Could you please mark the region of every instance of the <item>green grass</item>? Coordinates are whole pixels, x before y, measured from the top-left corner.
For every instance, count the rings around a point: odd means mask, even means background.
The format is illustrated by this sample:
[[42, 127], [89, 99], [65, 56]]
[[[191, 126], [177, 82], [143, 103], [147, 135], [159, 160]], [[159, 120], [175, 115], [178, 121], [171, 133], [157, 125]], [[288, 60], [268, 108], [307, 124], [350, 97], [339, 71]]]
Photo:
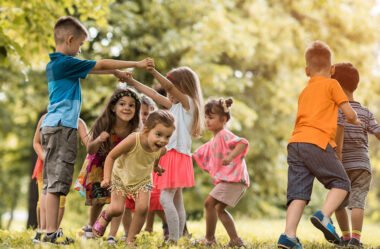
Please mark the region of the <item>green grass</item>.
[[[260, 220], [238, 219], [236, 224], [239, 234], [247, 244], [249, 248], [275, 248], [276, 242], [278, 237], [284, 228], [284, 220]], [[35, 246], [30, 242], [35, 232], [30, 230], [24, 231], [10, 231], [0, 230], [0, 248], [52, 248], [52, 246], [43, 244]], [[298, 230], [298, 235], [306, 249], [336, 248], [325, 242], [322, 233], [315, 229], [308, 220], [302, 220]], [[79, 237], [80, 228], [76, 227], [72, 229], [68, 229], [66, 224], [64, 224], [66, 234], [76, 239], [76, 243], [69, 246], [60, 246], [64, 248], [88, 248], [92, 249], [109, 248], [125, 248], [124, 244], [120, 242], [117, 246], [108, 246], [104, 239], [94, 240], [84, 240]], [[162, 248], [207, 248], [205, 247], [192, 245], [194, 240], [204, 237], [205, 226], [204, 221], [190, 221], [188, 224], [189, 231], [193, 234], [191, 239], [181, 239], [177, 246], [162, 246]], [[139, 235], [137, 241], [138, 248], [144, 248], [151, 249], [161, 247], [163, 241], [159, 224], [155, 224], [156, 233], [150, 234], [144, 232]], [[363, 232], [363, 242], [366, 248], [376, 248], [380, 249], [380, 225], [376, 224], [365, 224]], [[228, 237], [223, 227], [218, 223], [216, 235], [219, 245], [212, 248], [224, 248], [228, 242]], [[123, 234], [120, 229], [119, 235]], [[61, 248], [57, 246], [54, 248]]]

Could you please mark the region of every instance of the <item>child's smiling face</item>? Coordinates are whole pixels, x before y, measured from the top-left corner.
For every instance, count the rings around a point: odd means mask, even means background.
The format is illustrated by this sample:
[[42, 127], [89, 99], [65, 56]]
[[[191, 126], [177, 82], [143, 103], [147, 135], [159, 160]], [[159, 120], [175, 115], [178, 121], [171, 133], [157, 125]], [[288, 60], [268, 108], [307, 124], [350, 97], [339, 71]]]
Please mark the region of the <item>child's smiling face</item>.
[[117, 119], [124, 122], [129, 122], [134, 117], [136, 110], [136, 103], [134, 98], [127, 96], [122, 96], [117, 102], [113, 108], [113, 112], [115, 113]]
[[157, 151], [164, 147], [168, 144], [170, 138], [175, 128], [172, 126], [168, 127], [163, 125], [163, 124], [158, 123], [155, 127], [148, 132], [148, 144], [149, 148], [153, 151]]

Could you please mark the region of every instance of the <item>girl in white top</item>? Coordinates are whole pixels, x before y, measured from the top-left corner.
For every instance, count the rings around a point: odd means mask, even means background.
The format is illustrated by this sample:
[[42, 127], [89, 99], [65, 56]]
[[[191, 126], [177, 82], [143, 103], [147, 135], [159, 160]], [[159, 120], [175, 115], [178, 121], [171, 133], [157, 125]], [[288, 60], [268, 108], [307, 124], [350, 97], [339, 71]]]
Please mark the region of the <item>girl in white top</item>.
[[171, 70], [165, 78], [159, 72], [154, 69], [150, 71], [154, 77], [168, 93], [168, 97], [161, 95], [153, 89], [131, 78], [126, 79], [127, 83], [146, 95], [150, 97], [158, 104], [168, 109], [174, 115], [176, 128], [166, 148], [168, 152], [160, 159], [160, 165], [166, 172], [157, 180], [157, 187], [162, 190], [161, 194], [160, 201], [163, 206], [169, 229], [169, 241], [177, 242], [184, 229], [186, 217], [182, 194], [182, 188], [190, 187], [194, 187], [194, 175], [191, 151], [192, 137], [199, 137], [203, 128], [203, 118], [201, 114], [203, 105], [203, 98], [198, 77], [196, 73], [187, 67], [181, 67]]

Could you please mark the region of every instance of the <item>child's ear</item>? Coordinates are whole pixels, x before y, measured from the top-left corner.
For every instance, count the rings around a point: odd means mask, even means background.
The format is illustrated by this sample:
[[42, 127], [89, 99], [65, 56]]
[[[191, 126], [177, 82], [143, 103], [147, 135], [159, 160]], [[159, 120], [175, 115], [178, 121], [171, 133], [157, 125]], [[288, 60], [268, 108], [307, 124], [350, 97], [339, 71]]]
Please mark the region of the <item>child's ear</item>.
[[305, 72], [306, 76], [308, 76], [309, 78], [310, 74], [310, 70], [308, 66], [305, 67]]
[[72, 43], [74, 39], [74, 36], [73, 35], [69, 35], [68, 37], [67, 35], [66, 42], [68, 45]]
[[330, 74], [333, 75], [335, 74], [335, 67], [333, 64], [330, 68]]

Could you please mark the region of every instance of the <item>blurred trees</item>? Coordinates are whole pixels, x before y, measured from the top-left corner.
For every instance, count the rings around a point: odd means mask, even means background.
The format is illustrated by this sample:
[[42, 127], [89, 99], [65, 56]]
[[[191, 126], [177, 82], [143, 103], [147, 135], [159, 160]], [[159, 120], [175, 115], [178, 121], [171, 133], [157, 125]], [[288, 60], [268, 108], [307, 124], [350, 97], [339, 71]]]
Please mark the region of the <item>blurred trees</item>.
[[[211, 96], [233, 96], [235, 101], [232, 107], [233, 119], [230, 126], [236, 133], [249, 139], [251, 148], [247, 159], [251, 176], [252, 185], [239, 207], [242, 214], [279, 216], [284, 208], [286, 197], [286, 145], [294, 124], [298, 94], [307, 81], [304, 71], [303, 49], [312, 41], [318, 39], [327, 42], [335, 53], [334, 62], [351, 61], [361, 72], [361, 82], [358, 100], [380, 115], [374, 100], [379, 95], [378, 74], [375, 70], [379, 35], [376, 25], [380, 18], [372, 13], [375, 1], [318, 1], [233, 0], [229, 1], [195, 0], [183, 1], [165, 0], [115, 1], [111, 3], [104, 1], [49, 1], [46, 8], [36, 1], [21, 2], [11, 15], [10, 6], [14, 1], [5, 1], [8, 10], [6, 15], [3, 6], [0, 12], [0, 44], [1, 64], [0, 85], [1, 124], [0, 139], [13, 146], [2, 143], [0, 153], [1, 166], [0, 191], [14, 187], [22, 176], [29, 175], [27, 158], [30, 154], [32, 128], [39, 110], [46, 108], [47, 100], [47, 89], [43, 70], [48, 58], [47, 53], [52, 50], [52, 28], [58, 16], [69, 14], [79, 17], [90, 30], [91, 41], [84, 46], [82, 57], [90, 59], [108, 58], [135, 60], [149, 56], [155, 58], [157, 69], [164, 73], [175, 67], [184, 65], [189, 66], [199, 74], [205, 99]], [[106, 76], [91, 76], [83, 82], [83, 111], [90, 126], [105, 104], [104, 100], [112, 93], [116, 80]], [[186, 192], [186, 210], [195, 215], [202, 211], [202, 201], [210, 187], [208, 175], [196, 170], [197, 187]], [[380, 194], [378, 188], [373, 187], [369, 204], [372, 217], [380, 219], [379, 211], [372, 208], [377, 205]], [[152, 77], [145, 72], [135, 70], [136, 79], [152, 85]], [[201, 140], [194, 141], [194, 149], [212, 135], [206, 132]], [[318, 191], [311, 204], [317, 205], [324, 191]], [[373, 167], [379, 168], [379, 160], [373, 160]], [[10, 207], [1, 203], [0, 208]], [[377, 178], [375, 184], [380, 184]]]

